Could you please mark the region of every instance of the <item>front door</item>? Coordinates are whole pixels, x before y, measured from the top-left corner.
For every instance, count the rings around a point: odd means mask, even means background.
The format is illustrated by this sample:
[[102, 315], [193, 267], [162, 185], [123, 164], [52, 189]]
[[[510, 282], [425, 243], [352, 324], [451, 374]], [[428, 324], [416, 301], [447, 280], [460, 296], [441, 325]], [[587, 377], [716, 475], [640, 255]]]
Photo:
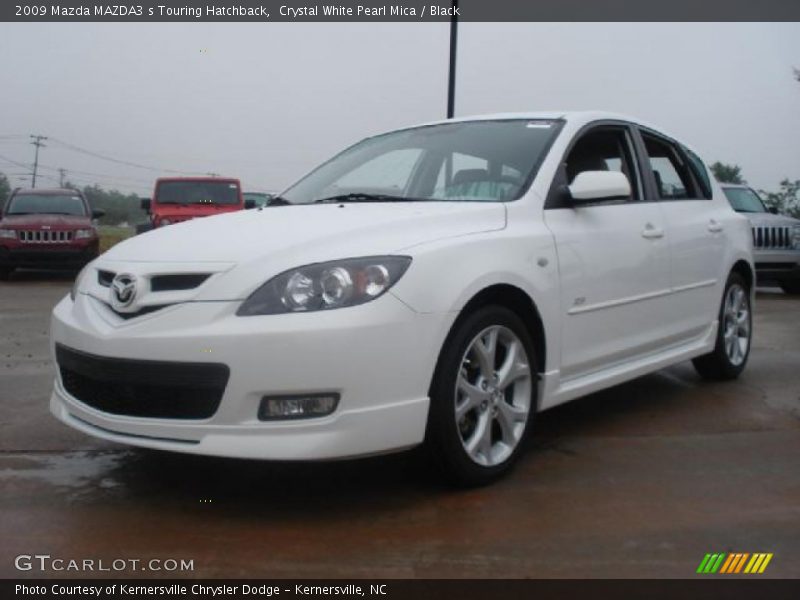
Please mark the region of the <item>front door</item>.
[[[581, 134], [566, 155], [545, 208], [545, 222], [553, 234], [557, 249], [561, 286], [562, 335], [561, 376], [562, 382], [598, 371], [656, 350], [663, 341], [668, 326], [664, 323], [670, 291], [670, 259], [666, 227], [659, 202], [645, 202], [640, 163], [636, 157], [631, 130], [625, 125], [601, 125]], [[633, 191], [629, 197], [572, 206], [553, 198], [564, 183], [570, 183], [579, 172], [617, 169], [628, 177]]]

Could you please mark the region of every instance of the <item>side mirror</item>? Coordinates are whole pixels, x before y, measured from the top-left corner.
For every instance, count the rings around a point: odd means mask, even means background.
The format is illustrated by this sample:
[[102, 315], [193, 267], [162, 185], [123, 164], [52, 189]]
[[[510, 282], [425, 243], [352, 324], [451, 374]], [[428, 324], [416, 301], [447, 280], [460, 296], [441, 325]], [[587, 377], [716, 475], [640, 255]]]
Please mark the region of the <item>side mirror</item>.
[[102, 209], [93, 209], [92, 212], [92, 216], [91, 214], [92, 219], [99, 219], [106, 215], [106, 211]]
[[147, 198], [142, 198], [140, 199], [141, 209], [147, 213], [149, 213], [151, 209], [151, 199]]
[[251, 199], [248, 199], [244, 201], [244, 208], [247, 209], [252, 209], [256, 207], [256, 205], [255, 200]]
[[779, 214], [778, 208], [773, 206], [772, 206], [768, 208], [769, 213], [776, 215]]
[[629, 197], [631, 193], [630, 183], [623, 173], [616, 171], [585, 171], [579, 173], [567, 188], [571, 200], [575, 202], [588, 202], [602, 200], [606, 200]]

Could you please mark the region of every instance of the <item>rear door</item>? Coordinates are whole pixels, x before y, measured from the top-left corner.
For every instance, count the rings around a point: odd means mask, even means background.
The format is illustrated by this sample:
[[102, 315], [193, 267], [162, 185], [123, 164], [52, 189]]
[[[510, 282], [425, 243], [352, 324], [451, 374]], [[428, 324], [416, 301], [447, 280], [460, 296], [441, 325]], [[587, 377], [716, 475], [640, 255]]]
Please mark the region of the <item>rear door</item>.
[[698, 157], [674, 141], [652, 131], [639, 129], [642, 152], [646, 156], [645, 177], [650, 180], [652, 191], [659, 201], [669, 234], [670, 264], [670, 277], [672, 297], [667, 318], [672, 328], [671, 337], [678, 341], [686, 341], [703, 334], [716, 317], [720, 296], [719, 288], [725, 250], [725, 221], [720, 217], [718, 204], [712, 201], [712, 191], [705, 167]]
[[[596, 125], [578, 134], [565, 155], [545, 205], [545, 222], [553, 233], [557, 249], [561, 287], [562, 339], [561, 376], [567, 380], [594, 372], [634, 358], [658, 348], [664, 335], [670, 282], [668, 245], [664, 220], [659, 202], [647, 202], [643, 184], [641, 159], [637, 156], [632, 127], [616, 122]], [[581, 171], [618, 170], [628, 177], [633, 191], [630, 197], [573, 206], [562, 191]]]

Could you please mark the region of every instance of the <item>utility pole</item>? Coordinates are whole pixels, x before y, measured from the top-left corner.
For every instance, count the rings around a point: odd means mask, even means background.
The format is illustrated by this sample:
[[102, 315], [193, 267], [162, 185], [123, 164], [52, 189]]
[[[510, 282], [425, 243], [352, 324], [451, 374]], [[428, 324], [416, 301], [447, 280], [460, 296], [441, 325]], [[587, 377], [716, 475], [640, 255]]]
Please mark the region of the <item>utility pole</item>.
[[59, 185], [62, 189], [64, 186], [66, 173], [66, 169], [62, 168], [58, 168], [59, 174]]
[[456, 62], [457, 34], [458, 18], [457, 14], [458, 4], [458, 0], [452, 0], [451, 5], [453, 9], [453, 13], [451, 17], [450, 32], [450, 45], [449, 68], [448, 89], [447, 112], [447, 118], [452, 119], [454, 115], [455, 92], [456, 74]]
[[41, 141], [48, 139], [46, 136], [36, 135], [29, 136], [35, 141], [30, 142], [36, 147], [35, 154], [35, 159], [33, 168], [32, 181], [32, 188], [35, 188], [38, 166], [39, 148], [45, 146]]

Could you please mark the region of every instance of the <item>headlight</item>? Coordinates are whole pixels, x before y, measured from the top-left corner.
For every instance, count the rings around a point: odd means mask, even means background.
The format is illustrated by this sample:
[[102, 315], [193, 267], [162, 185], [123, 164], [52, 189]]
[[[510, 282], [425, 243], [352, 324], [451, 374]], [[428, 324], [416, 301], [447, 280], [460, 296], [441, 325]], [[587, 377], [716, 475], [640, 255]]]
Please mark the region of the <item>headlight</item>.
[[92, 229], [79, 229], [75, 231], [74, 239], [88, 239], [94, 236], [94, 232]]
[[0, 238], [5, 239], [16, 239], [17, 235], [16, 230], [10, 229], [0, 229]]
[[318, 311], [346, 307], [366, 303], [380, 296], [396, 283], [408, 268], [412, 258], [404, 256], [385, 256], [348, 259], [314, 264], [287, 271], [275, 277], [257, 289], [238, 309], [237, 315], [245, 316]]
[[792, 242], [794, 249], [800, 250], [800, 226], [794, 226], [792, 233]]
[[89, 270], [89, 269], [93, 262], [90, 262], [85, 265], [78, 274], [75, 279], [72, 287], [70, 291], [70, 299], [74, 302], [78, 292], [80, 288], [80, 285], [82, 280]]
[[172, 222], [171, 220], [167, 219], [163, 219], [161, 220], [160, 220], [158, 225], [161, 226], [167, 226], [171, 224]]

